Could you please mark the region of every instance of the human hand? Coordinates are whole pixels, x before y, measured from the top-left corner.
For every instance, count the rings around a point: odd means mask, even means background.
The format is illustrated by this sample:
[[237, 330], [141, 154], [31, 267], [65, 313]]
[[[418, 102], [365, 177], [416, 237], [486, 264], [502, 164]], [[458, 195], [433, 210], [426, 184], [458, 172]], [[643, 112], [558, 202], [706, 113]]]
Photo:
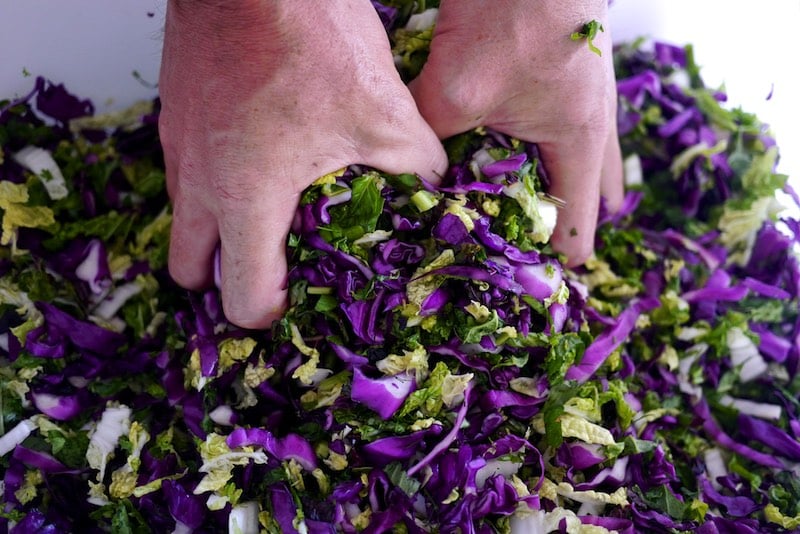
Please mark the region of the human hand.
[[301, 193], [314, 179], [350, 164], [363, 164], [392, 173], [415, 172], [434, 182], [447, 168], [446, 154], [432, 129], [422, 119], [411, 96], [396, 71], [385, 31], [369, 0], [294, 0], [290, 2], [169, 0], [160, 83], [162, 107], [159, 126], [174, 214], [169, 255], [170, 273], [179, 284], [196, 290], [211, 283], [214, 249], [221, 243], [222, 304], [229, 321], [250, 328], [268, 327], [281, 313], [286, 297], [285, 241]]
[[[616, 93], [606, 0], [557, 1], [495, 0], [488, 10], [482, 0], [442, 0], [429, 56], [421, 74], [409, 84], [421, 113], [442, 139], [482, 125], [538, 145], [551, 181], [549, 193], [566, 201], [568, 207], [561, 211], [552, 240], [555, 249], [565, 254], [571, 267], [580, 264], [592, 253], [600, 193], [604, 195], [611, 210], [618, 208], [623, 199], [621, 158], [616, 127]], [[601, 57], [589, 50], [586, 41], [573, 42], [569, 36], [591, 20], [598, 20], [606, 29], [592, 41], [602, 52]]]

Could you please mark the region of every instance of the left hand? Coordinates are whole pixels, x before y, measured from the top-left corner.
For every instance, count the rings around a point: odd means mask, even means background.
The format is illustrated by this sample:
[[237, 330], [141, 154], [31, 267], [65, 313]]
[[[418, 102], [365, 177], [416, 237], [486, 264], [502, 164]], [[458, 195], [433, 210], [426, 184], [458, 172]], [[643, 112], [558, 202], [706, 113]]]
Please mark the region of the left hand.
[[159, 128], [165, 156], [167, 186], [174, 206], [169, 261], [170, 275], [185, 288], [198, 289], [210, 284], [215, 246], [220, 243], [222, 304], [228, 321], [246, 328], [268, 328], [287, 306], [285, 241], [302, 191], [318, 177], [351, 164], [364, 164], [390, 173], [413, 172], [435, 181], [447, 168], [447, 157], [435, 134], [418, 113], [414, 100], [395, 68], [386, 32], [369, 0], [291, 0], [286, 2], [195, 0], [169, 0], [160, 83], [162, 106]]

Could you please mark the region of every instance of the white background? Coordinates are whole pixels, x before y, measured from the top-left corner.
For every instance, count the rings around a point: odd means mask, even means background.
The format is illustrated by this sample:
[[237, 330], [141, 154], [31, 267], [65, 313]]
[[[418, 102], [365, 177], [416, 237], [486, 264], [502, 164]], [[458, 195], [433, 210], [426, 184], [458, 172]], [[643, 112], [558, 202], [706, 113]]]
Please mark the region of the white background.
[[[693, 43], [705, 79], [713, 86], [725, 85], [731, 104], [755, 113], [774, 130], [782, 154], [778, 169], [791, 176], [796, 186], [800, 185], [800, 81], [797, 24], [800, 19], [800, 0], [728, 0], [615, 0], [612, 6], [612, 31], [617, 42], [643, 35], [668, 40], [676, 44]], [[138, 99], [154, 97], [157, 90], [136, 80], [131, 72], [137, 71], [144, 80], [154, 85], [157, 81], [165, 0], [0, 0], [0, 99], [24, 94], [32, 88], [33, 78], [23, 76], [23, 70], [63, 83], [76, 95], [93, 99], [99, 112], [126, 106]]]
[[614, 0], [611, 9], [614, 39], [618, 42], [642, 35], [667, 40], [676, 44], [692, 43], [703, 78], [713, 87], [724, 86], [729, 98], [728, 105], [753, 113], [770, 126], [776, 138], [781, 154], [778, 170], [790, 176], [793, 186], [800, 191], [800, 60], [797, 25], [800, 20], [800, 0], [763, 0], [759, 2], [740, 0]]

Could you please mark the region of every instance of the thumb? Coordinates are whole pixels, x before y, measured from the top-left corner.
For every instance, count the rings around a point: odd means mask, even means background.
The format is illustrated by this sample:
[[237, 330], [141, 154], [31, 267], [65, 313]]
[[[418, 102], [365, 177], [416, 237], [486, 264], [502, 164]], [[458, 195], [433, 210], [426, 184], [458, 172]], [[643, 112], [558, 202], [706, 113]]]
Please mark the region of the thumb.
[[373, 143], [371, 149], [361, 151], [361, 163], [391, 174], [414, 173], [435, 184], [440, 182], [448, 167], [447, 155], [435, 132], [420, 114], [410, 95], [408, 95], [407, 108], [402, 113], [402, 122], [388, 132], [384, 132], [384, 137]]

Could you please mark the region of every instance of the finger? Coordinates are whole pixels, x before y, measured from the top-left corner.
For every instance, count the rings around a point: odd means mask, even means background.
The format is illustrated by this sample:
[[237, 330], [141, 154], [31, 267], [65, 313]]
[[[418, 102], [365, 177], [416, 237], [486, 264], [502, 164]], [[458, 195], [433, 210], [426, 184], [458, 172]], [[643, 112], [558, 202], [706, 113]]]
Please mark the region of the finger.
[[174, 155], [173, 151], [171, 150], [164, 149], [163, 154], [166, 184], [167, 191], [169, 198], [174, 199], [177, 192], [176, 190], [177, 186], [177, 172], [178, 166], [177, 159]]
[[[567, 259], [567, 265], [573, 267], [581, 264], [592, 254], [599, 204], [601, 162], [604, 146], [591, 143], [573, 142], [541, 143], [540, 148], [544, 166], [548, 171], [551, 182], [549, 193], [565, 201], [567, 207], [559, 211], [557, 224], [552, 239], [552, 244], [555, 250], [565, 255]], [[591, 138], [591, 132], [585, 132], [580, 138]]]
[[624, 201], [623, 170], [620, 146], [616, 126], [614, 125], [606, 143], [601, 172], [600, 187], [600, 193], [604, 197], [607, 207], [612, 213], [618, 211]]
[[274, 320], [280, 318], [286, 303], [287, 292], [285, 288], [287, 275], [285, 242], [298, 198], [286, 198], [285, 193], [280, 201], [269, 202], [262, 206], [250, 206], [243, 209], [227, 210], [231, 215], [220, 222], [222, 298], [225, 314], [229, 321], [243, 328], [269, 328]]
[[216, 221], [212, 214], [203, 207], [201, 203], [179, 196], [173, 204], [173, 216], [169, 248], [169, 272], [173, 279], [180, 285], [188, 289], [199, 289], [209, 286], [213, 277], [213, 256], [219, 239]]
[[610, 26], [606, 24], [605, 38], [600, 42], [604, 49], [603, 53], [606, 63], [606, 72], [610, 78], [606, 86], [609, 117], [609, 129], [604, 152], [600, 183], [600, 193], [604, 197], [607, 208], [612, 213], [618, 211], [622, 205], [624, 198], [624, 189], [623, 168], [617, 124], [617, 107], [618, 99], [614, 77], [613, 56], [611, 46], [613, 41]]
[[171, 140], [171, 132], [176, 130], [171, 123], [168, 111], [163, 107], [158, 119], [158, 127], [159, 139], [162, 149], [166, 180], [166, 185], [169, 198], [173, 199], [175, 198], [178, 173], [179, 158], [177, 157], [178, 151], [174, 148], [174, 144]]

